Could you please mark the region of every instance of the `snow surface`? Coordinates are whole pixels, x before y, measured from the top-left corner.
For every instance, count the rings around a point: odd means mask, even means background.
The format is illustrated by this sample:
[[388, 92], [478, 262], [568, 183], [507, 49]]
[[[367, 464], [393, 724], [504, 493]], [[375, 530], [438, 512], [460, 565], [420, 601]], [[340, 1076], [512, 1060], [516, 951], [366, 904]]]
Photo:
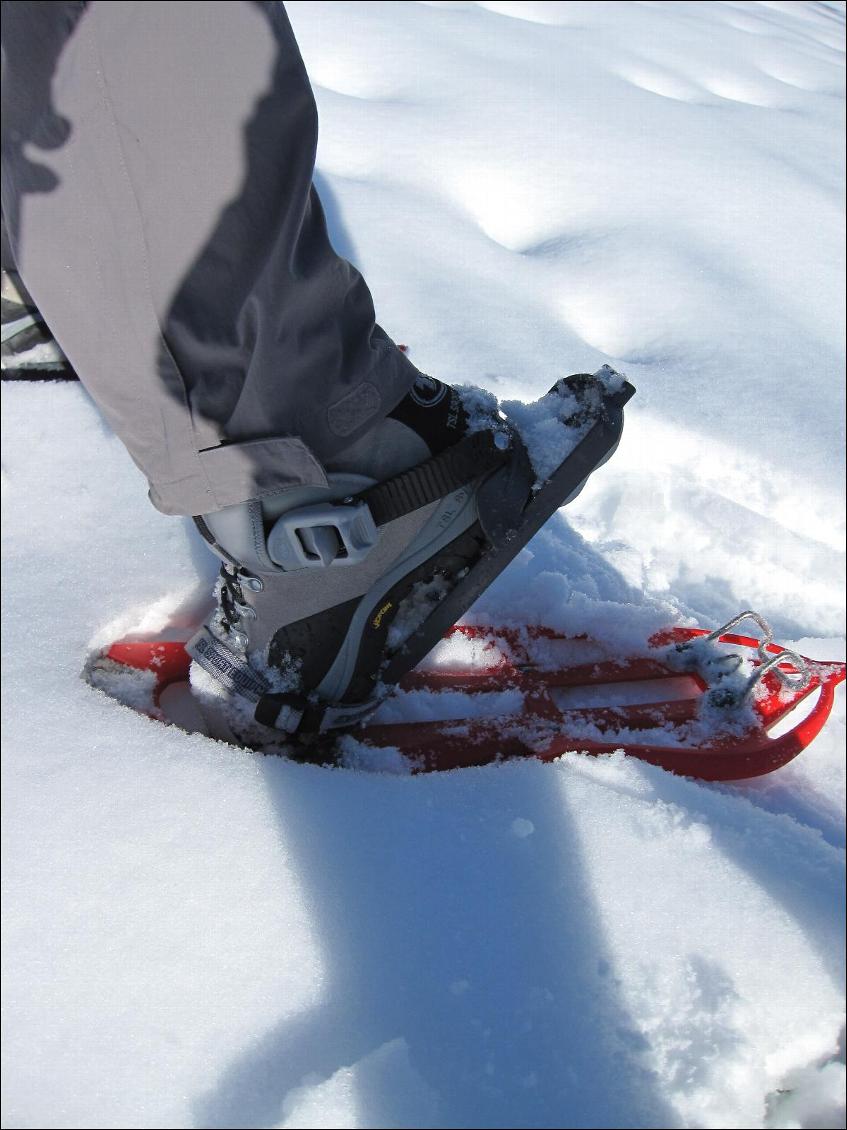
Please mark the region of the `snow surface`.
[[[215, 568], [188, 524], [153, 512], [138, 473], [79, 386], [4, 386], [5, 1127], [822, 1127], [843, 1125], [844, 703], [809, 752], [768, 779], [706, 787], [623, 757], [506, 765], [426, 777], [387, 772], [330, 770], [264, 758], [144, 719], [79, 679], [88, 653], [125, 632], [193, 621]], [[319, 182], [337, 247], [365, 270], [382, 322], [425, 372], [532, 401], [565, 374], [612, 364], [636, 384], [621, 448], [565, 513], [554, 518], [473, 611], [479, 619], [543, 619], [560, 629], [590, 629], [625, 651], [670, 620], [714, 626], [747, 606], [764, 613], [782, 640], [819, 659], [843, 657], [843, 4], [814, 3], [380, 3], [289, 4], [321, 110]]]

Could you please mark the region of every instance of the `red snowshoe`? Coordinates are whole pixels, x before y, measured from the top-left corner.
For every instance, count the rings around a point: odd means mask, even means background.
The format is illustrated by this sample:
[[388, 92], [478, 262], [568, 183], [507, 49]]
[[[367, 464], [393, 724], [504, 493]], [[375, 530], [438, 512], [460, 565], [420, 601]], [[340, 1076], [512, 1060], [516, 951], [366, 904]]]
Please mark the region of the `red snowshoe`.
[[[347, 731], [367, 748], [400, 750], [416, 772], [476, 766], [517, 756], [551, 760], [571, 751], [598, 754], [621, 751], [679, 774], [707, 780], [735, 780], [766, 774], [790, 762], [817, 736], [832, 710], [835, 686], [845, 678], [844, 663], [814, 661], [774, 644], [769, 626], [757, 614], [747, 611], [714, 632], [675, 627], [650, 638], [642, 656], [615, 659], [605, 645], [584, 637], [568, 637], [545, 627], [455, 626], [423, 666], [407, 674], [380, 713], [390, 718]], [[165, 692], [181, 685], [186, 692], [190, 660], [182, 642], [120, 640], [92, 664], [90, 680], [120, 699], [120, 674], [151, 672], [148, 714], [180, 725], [179, 712], [169, 708]], [[337, 760], [335, 740], [318, 736], [272, 751], [323, 762]], [[730, 630], [749, 617], [759, 625], [760, 638], [734, 634]]]

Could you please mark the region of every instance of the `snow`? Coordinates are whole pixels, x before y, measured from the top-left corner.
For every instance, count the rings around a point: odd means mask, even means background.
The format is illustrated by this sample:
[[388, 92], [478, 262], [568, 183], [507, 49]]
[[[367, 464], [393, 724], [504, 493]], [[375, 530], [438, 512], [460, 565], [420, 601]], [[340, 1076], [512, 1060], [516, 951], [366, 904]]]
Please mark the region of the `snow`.
[[[537, 477], [536, 487], [540, 487], [564, 461], [590, 429], [593, 420], [586, 408], [598, 410], [601, 402], [596, 393], [589, 398], [588, 405], [582, 404], [576, 395], [565, 387], [558, 385], [536, 401], [529, 403], [514, 400], [502, 402], [501, 409], [517, 428]], [[617, 392], [623, 387], [624, 377], [606, 365], [594, 375], [609, 392]]]
[[[161, 517], [146, 503], [144, 482], [80, 386], [3, 385], [5, 1073], [4, 1127], [822, 1127], [843, 1125], [844, 697], [815, 745], [773, 776], [734, 785], [701, 785], [616, 754], [410, 777], [396, 752], [370, 758], [351, 741], [347, 769], [331, 770], [254, 754], [141, 717], [79, 678], [90, 653], [126, 632], [187, 628], [207, 601], [216, 566], [188, 522]], [[318, 181], [337, 246], [366, 272], [381, 321], [425, 372], [532, 402], [564, 375], [612, 366], [636, 385], [619, 451], [513, 563], [469, 617], [589, 631], [624, 654], [669, 621], [714, 627], [749, 606], [765, 614], [781, 641], [819, 659], [844, 657], [843, 388], [843, 3], [357, 3], [289, 4], [322, 115]]]
[[[29, 350], [16, 352], [14, 356], [15, 362], [15, 367], [39, 369], [54, 369], [59, 367], [60, 363], [65, 359], [53, 342], [38, 343]], [[0, 366], [3, 370], [14, 367], [7, 363], [7, 359], [4, 357]]]
[[395, 650], [410, 637], [424, 621], [434, 608], [447, 594], [449, 587], [444, 578], [437, 577], [427, 582], [422, 581], [415, 584], [410, 593], [401, 603], [387, 633], [386, 644], [390, 650]]

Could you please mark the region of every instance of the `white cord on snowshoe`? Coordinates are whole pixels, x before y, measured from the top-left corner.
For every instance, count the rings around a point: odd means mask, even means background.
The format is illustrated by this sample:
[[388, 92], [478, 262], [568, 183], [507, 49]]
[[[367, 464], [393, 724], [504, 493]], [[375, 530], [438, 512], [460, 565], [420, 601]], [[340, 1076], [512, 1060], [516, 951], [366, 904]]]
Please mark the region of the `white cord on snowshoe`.
[[[769, 671], [773, 671], [785, 687], [792, 690], [801, 690], [808, 685], [812, 677], [805, 660], [796, 652], [783, 648], [775, 654], [768, 649], [773, 646], [781, 646], [775, 643], [772, 629], [767, 621], [759, 614], [752, 610], [747, 610], [738, 614], [721, 627], [710, 633], [706, 638], [707, 642], [715, 641], [743, 621], [749, 619], [753, 620], [761, 631], [762, 638], [758, 645], [759, 665], [750, 678], [746, 693], [750, 693], [754, 687]], [[784, 670], [781, 664], [789, 662], [797, 669], [793, 671]]]

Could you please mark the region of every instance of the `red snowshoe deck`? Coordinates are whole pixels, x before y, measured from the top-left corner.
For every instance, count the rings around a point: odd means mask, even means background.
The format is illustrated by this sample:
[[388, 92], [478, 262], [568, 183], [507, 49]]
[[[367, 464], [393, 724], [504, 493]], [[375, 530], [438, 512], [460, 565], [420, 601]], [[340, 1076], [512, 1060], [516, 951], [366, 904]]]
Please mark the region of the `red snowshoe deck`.
[[[768, 773], [790, 762], [817, 736], [832, 710], [835, 686], [845, 678], [844, 663], [812, 661], [771, 643], [767, 626], [763, 640], [724, 631], [674, 628], [651, 638], [643, 656], [623, 659], [597, 658], [604, 649], [585, 637], [570, 638], [545, 627], [507, 628], [456, 626], [445, 636], [449, 650], [471, 652], [410, 673], [399, 684], [400, 692], [427, 692], [427, 711], [438, 711], [438, 695], [448, 691], [455, 710], [455, 692], [467, 698], [465, 718], [374, 723], [352, 731], [353, 737], [371, 747], [399, 749], [419, 772], [475, 766], [518, 756], [552, 760], [568, 752], [600, 754], [619, 750], [679, 774], [714, 781], [744, 779]], [[111, 646], [104, 657], [130, 669], [150, 670], [157, 675], [153, 698], [158, 717], [167, 720], [158, 700], [169, 685], [187, 682], [190, 660], [181, 642], [124, 641]], [[515, 713], [487, 712], [485, 696], [511, 691], [520, 705]], [[317, 738], [315, 760], [325, 761], [333, 739]], [[812, 709], [792, 722], [786, 717], [804, 701]], [[403, 695], [388, 702], [395, 714]], [[296, 756], [310, 755], [302, 746]]]

